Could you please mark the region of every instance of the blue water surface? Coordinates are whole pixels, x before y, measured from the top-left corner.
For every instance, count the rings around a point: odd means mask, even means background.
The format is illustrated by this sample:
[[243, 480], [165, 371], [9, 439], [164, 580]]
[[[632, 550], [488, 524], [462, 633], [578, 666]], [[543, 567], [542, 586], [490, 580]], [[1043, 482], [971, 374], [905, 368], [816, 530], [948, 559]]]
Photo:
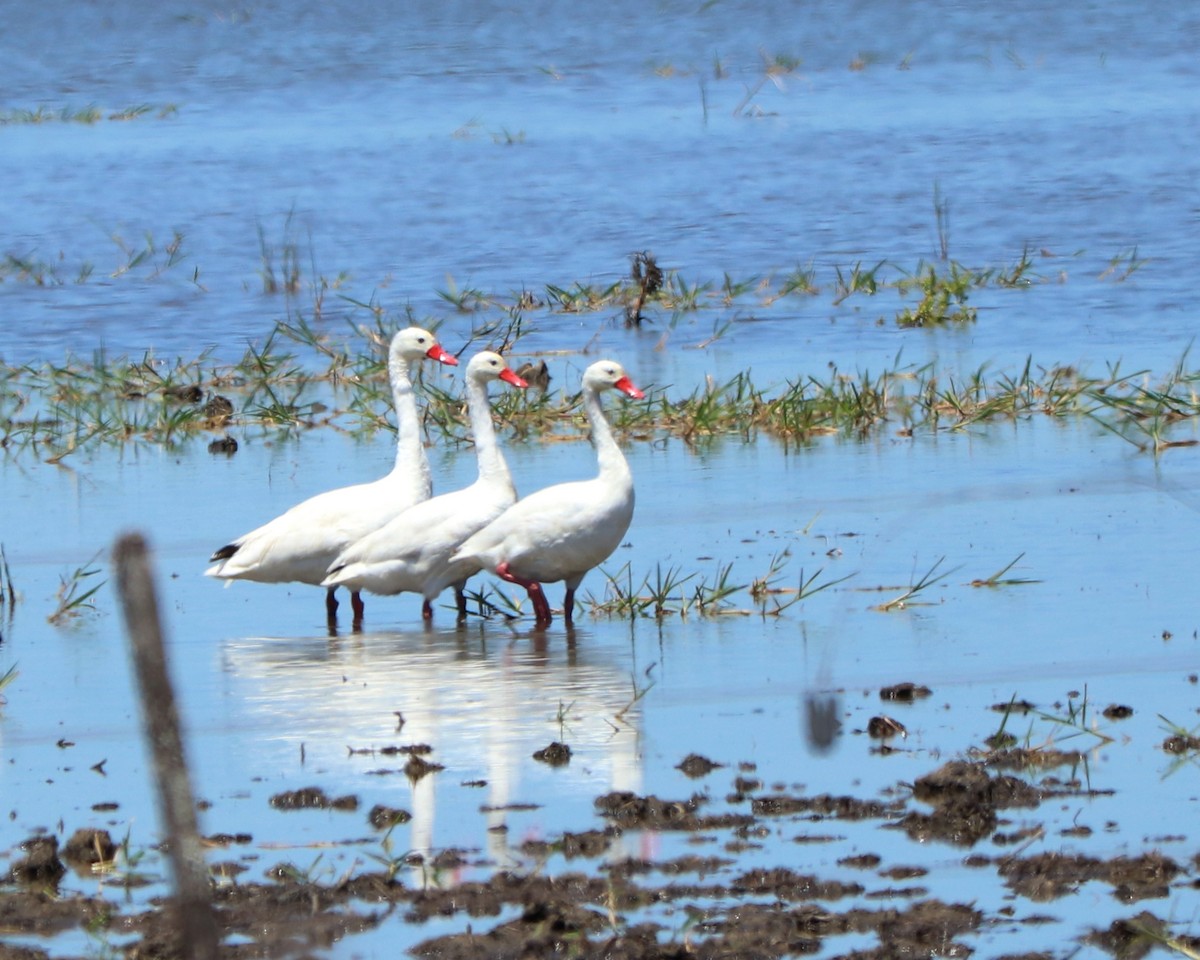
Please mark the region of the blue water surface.
[[[286, 319], [368, 348], [356, 325], [422, 319], [454, 350], [522, 293], [624, 279], [633, 252], [650, 250], [687, 285], [708, 285], [695, 312], [649, 311], [642, 329], [626, 329], [617, 308], [577, 314], [530, 306], [518, 351], [546, 355], [558, 389], [573, 390], [589, 356], [617, 355], [641, 385], [677, 398], [749, 370], [756, 385], [929, 365], [954, 376], [1065, 364], [1168, 374], [1196, 333], [1193, 278], [1200, 209], [1198, 11], [1136, 4], [796, 3], [302, 3], [58, 5], [26, 9], [0, 32], [0, 360], [13, 367], [92, 357], [235, 359]], [[258, 879], [278, 861], [339, 875], [397, 851], [467, 850], [470, 867], [440, 882], [487, 877], [494, 869], [564, 870], [524, 852], [522, 841], [602, 826], [592, 799], [613, 788], [683, 799], [698, 791], [725, 810], [737, 775], [759, 777], [765, 790], [886, 797], [997, 730], [996, 704], [1024, 697], [1057, 716], [1084, 702], [1105, 741], [1034, 715], [1012, 732], [1033, 744], [1087, 745], [1086, 790], [1004, 826], [1047, 825], [1037, 851], [1111, 856], [1160, 849], [1192, 870], [1195, 766], [1160, 749], [1168, 724], [1194, 725], [1198, 644], [1189, 557], [1198, 522], [1192, 447], [1152, 459], [1095, 424], [1037, 419], [954, 432], [825, 437], [800, 447], [732, 437], [693, 449], [677, 440], [629, 444], [640, 500], [627, 543], [582, 589], [603, 601], [607, 575], [634, 583], [672, 568], [696, 586], [727, 575], [743, 589], [780, 563], [777, 588], [846, 579], [773, 617], [739, 592], [722, 615], [584, 619], [572, 647], [556, 628], [545, 642], [499, 622], [422, 627], [413, 597], [368, 601], [367, 633], [329, 638], [319, 592], [294, 586], [220, 585], [200, 575], [213, 548], [316, 491], [381, 475], [393, 460], [387, 434], [363, 440], [321, 430], [288, 440], [240, 430], [238, 456], [215, 459], [195, 445], [85, 450], [55, 466], [21, 454], [0, 459], [0, 544], [21, 600], [1, 610], [0, 670], [18, 669], [0, 708], [0, 865], [30, 833], [100, 825], [145, 851], [159, 836], [117, 601], [108, 582], [85, 617], [63, 628], [46, 623], [59, 588], [81, 569], [111, 581], [107, 553], [122, 530], [142, 529], [152, 543], [205, 832], [251, 832], [253, 841], [225, 853]], [[1024, 915], [1043, 912], [945, 844], [917, 845], [875, 821], [836, 824], [829, 842], [796, 844], [814, 825], [787, 819], [740, 862], [863, 879], [838, 861], [863, 851], [926, 867], [930, 895]], [[893, 318], [908, 302], [893, 289], [838, 300], [835, 279], [860, 264], [890, 281], [939, 260], [943, 238], [953, 259], [973, 268], [1009, 268], [1028, 255], [1031, 284], [972, 291], [979, 320], [961, 329], [901, 330]], [[1052, 904], [1053, 923], [996, 928], [969, 940], [985, 953], [1056, 949], [1137, 910], [1091, 884], [1085, 896]], [[504, 440], [521, 492], [594, 470], [587, 446]], [[332, 957], [384, 956], [462, 923], [418, 927], [395, 920], [327, 950]], [[358, 812], [276, 813], [269, 796], [308, 785], [361, 798]], [[379, 748], [428, 741], [444, 771], [413, 785]], [[833, 697], [843, 731], [829, 752], [811, 748], [806, 701]], [[464, 486], [475, 468], [469, 447], [431, 449], [438, 490]], [[683, 837], [630, 832], [611, 856], [670, 857], [690, 850]], [[884, 756], [861, 731], [879, 711], [895, 712], [910, 735]], [[1186, 877], [1152, 908], [1187, 933], [1196, 919]], [[385, 842], [362, 819], [375, 802], [410, 809], [414, 819]], [[880, 704], [879, 687], [906, 679], [929, 684], [934, 696], [904, 708]], [[675, 768], [693, 750], [725, 765], [697, 784]], [[500, 305], [464, 314], [438, 294], [473, 288]], [[817, 295], [770, 296], [795, 269], [812, 269]], [[531, 758], [552, 739], [574, 747], [572, 763], [555, 771]], [[265, 289], [291, 255], [302, 277], [293, 296]], [[877, 609], [933, 570], [936, 584], [902, 609]], [[92, 106], [103, 116], [92, 123], [22, 117]], [[1098, 718], [1110, 702], [1135, 707], [1123, 726]], [[1008, 565], [1019, 586], [971, 586]], [[826, 956], [873, 945], [848, 938], [827, 942]], [[86, 935], [67, 933], [52, 948], [85, 952]], [[69, 889], [96, 893], [104, 879], [71, 876]], [[754, 283], [726, 303], [724, 278]], [[107, 118], [145, 103], [136, 120]], [[458, 389], [445, 369], [430, 382]]]

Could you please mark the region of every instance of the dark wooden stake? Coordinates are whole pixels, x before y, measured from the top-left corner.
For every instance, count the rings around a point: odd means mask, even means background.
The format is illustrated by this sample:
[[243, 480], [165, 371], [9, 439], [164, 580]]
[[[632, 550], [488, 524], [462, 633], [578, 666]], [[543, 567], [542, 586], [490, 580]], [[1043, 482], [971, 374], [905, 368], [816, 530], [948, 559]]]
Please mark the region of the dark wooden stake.
[[137, 533], [120, 536], [113, 551], [119, 589], [141, 697], [144, 731], [151, 748], [158, 789], [160, 814], [167, 831], [168, 847], [173, 872], [182, 952], [196, 960], [217, 960], [218, 938], [207, 867], [201, 843], [173, 688], [168, 675], [162, 627], [145, 539]]

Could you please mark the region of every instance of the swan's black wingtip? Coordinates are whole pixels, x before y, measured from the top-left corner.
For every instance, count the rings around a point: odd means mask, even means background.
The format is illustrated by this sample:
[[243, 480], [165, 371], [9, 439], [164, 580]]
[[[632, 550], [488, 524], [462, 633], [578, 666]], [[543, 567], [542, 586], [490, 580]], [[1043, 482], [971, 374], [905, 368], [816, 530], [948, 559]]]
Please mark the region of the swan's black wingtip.
[[225, 560], [233, 556], [237, 551], [239, 547], [237, 544], [228, 544], [215, 551], [210, 558], [210, 562]]

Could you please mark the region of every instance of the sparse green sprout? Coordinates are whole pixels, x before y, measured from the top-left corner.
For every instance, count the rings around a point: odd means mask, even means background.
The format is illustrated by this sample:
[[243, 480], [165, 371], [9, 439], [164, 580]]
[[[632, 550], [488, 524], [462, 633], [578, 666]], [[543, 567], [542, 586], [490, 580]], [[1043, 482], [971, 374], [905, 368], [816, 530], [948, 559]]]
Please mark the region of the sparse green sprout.
[[604, 599], [598, 600], [589, 593], [588, 598], [589, 610], [593, 616], [607, 616], [622, 619], [634, 619], [643, 615], [654, 603], [654, 599], [642, 594], [647, 583], [645, 579], [635, 587], [633, 580], [632, 568], [628, 563], [615, 573], [611, 574], [601, 569], [606, 581], [606, 594]]
[[976, 321], [978, 310], [967, 305], [968, 293], [973, 283], [973, 275], [953, 261], [949, 261], [947, 272], [939, 276], [932, 265], [925, 265], [912, 280], [901, 286], [902, 291], [912, 287], [919, 289], [922, 295], [920, 303], [914, 308], [906, 308], [895, 318], [900, 327], [928, 327], [951, 323], [967, 323]]
[[879, 54], [867, 51], [863, 51], [855, 55], [851, 60], [849, 64], [849, 70], [857, 72], [864, 70], [869, 66], [879, 62], [881, 58]]
[[[632, 690], [630, 701], [614, 714], [614, 718], [619, 722], [624, 722], [626, 716], [631, 709], [646, 696], [655, 685], [655, 681], [651, 680], [647, 686], [640, 686], [634, 673], [630, 676]], [[645, 671], [645, 675], [648, 675], [653, 665]]]
[[1148, 262], [1147, 258], [1139, 258], [1136, 244], [1129, 252], [1120, 252], [1110, 259], [1109, 266], [1098, 275], [1101, 280], [1109, 279], [1115, 282], [1123, 282]]
[[1005, 750], [1017, 745], [1017, 738], [1006, 730], [1008, 723], [1017, 701], [1015, 692], [1003, 712], [1000, 725], [996, 732], [986, 738], [985, 743], [992, 750]]
[[785, 54], [776, 54], [769, 57], [764, 53], [763, 58], [767, 73], [772, 75], [789, 74], [799, 69], [802, 63], [801, 58]]
[[1069, 729], [1071, 733], [1057, 739], [1067, 739], [1085, 735], [1095, 738], [1102, 743], [1110, 743], [1114, 739], [1099, 730], [1094, 722], [1088, 719], [1089, 704], [1086, 684], [1082, 696], [1070, 693], [1067, 700], [1067, 711], [1065, 715], [1059, 715], [1036, 711], [1038, 717], [1057, 726]]
[[1040, 583], [1042, 581], [1030, 578], [1004, 576], [1024, 557], [1024, 551], [1006, 565], [986, 578], [972, 580], [969, 585], [975, 587], [994, 587]]
[[56, 111], [40, 105], [34, 110], [22, 109], [14, 109], [0, 115], [0, 126], [9, 125], [36, 125], [54, 122], [69, 123], [94, 124], [104, 119], [115, 121], [135, 120], [153, 113], [160, 119], [175, 115], [178, 111], [178, 106], [169, 103], [156, 107], [150, 104], [139, 104], [112, 111], [105, 115], [95, 104], [80, 108], [65, 106]]
[[815, 280], [815, 270], [811, 261], [807, 265], [802, 267], [798, 265], [792, 272], [786, 275], [774, 298], [769, 298], [768, 303], [776, 299], [794, 294], [800, 294], [815, 296], [820, 292]]
[[437, 291], [439, 297], [453, 306], [459, 311], [464, 313], [482, 309], [491, 302], [481, 289], [468, 287], [460, 289], [452, 275], [446, 274], [447, 289]]
[[[464, 595], [468, 605], [468, 614], [482, 619], [489, 620], [499, 617], [508, 620], [519, 619], [523, 614], [520, 599], [516, 595], [507, 593], [493, 585], [479, 590], [464, 590]], [[474, 603], [474, 610], [470, 608]]]
[[7, 703], [4, 697], [2, 691], [14, 681], [19, 676], [15, 663], [6, 670], [0, 674], [0, 707]]
[[1033, 278], [1031, 274], [1032, 268], [1032, 259], [1029, 249], [1025, 247], [1016, 263], [1006, 269], [987, 273], [986, 278], [992, 279], [997, 286], [1007, 288], [1024, 287], [1032, 284]]
[[940, 260], [944, 262], [949, 261], [949, 246], [950, 212], [949, 201], [942, 196], [939, 183], [935, 181], [934, 186], [933, 202], [935, 217], [935, 225], [937, 236], [937, 254]]
[[861, 262], [856, 262], [847, 275], [843, 274], [841, 267], [835, 267], [837, 294], [833, 302], [836, 306], [853, 294], [875, 295], [879, 288], [878, 272], [886, 262], [881, 260], [872, 269], [864, 270]]
[[733, 608], [730, 597], [746, 588], [746, 585], [732, 582], [732, 563], [718, 565], [714, 581], [710, 583], [706, 578], [702, 578], [693, 591], [693, 605], [701, 616], [736, 614], [747, 614], [751, 611]]
[[85, 583], [102, 572], [100, 568], [91, 566], [100, 557], [98, 552], [86, 565], [77, 568], [68, 575], [60, 577], [60, 584], [57, 594], [57, 606], [47, 618], [48, 622], [56, 626], [61, 626], [78, 619], [85, 614], [96, 612], [91, 599], [106, 582], [102, 580], [87, 588]]
[[273, 295], [281, 292], [290, 295], [297, 293], [301, 287], [300, 248], [291, 235], [294, 211], [289, 211], [284, 227], [284, 237], [281, 245], [277, 248], [267, 240], [265, 232], [261, 224], [257, 226], [260, 251], [260, 274], [264, 294]]
[[512, 145], [523, 144], [526, 139], [526, 133], [522, 130], [514, 132], [510, 131], [506, 128], [502, 128], [499, 132], [493, 132], [491, 135], [493, 143], [501, 145]]
[[734, 281], [727, 271], [723, 277], [722, 289], [723, 301], [727, 306], [755, 288], [759, 281], [758, 277], [752, 277], [739, 281]]
[[958, 567], [940, 573], [936, 573], [946, 558], [942, 557], [930, 567], [928, 571], [914, 582], [898, 596], [873, 608], [885, 612], [906, 609], [917, 598], [931, 587], [944, 580], [956, 571]]
[[689, 311], [699, 309], [712, 288], [709, 283], [688, 284], [676, 271], [672, 270], [667, 275], [666, 283], [660, 295], [663, 304], [670, 309], [678, 311]]

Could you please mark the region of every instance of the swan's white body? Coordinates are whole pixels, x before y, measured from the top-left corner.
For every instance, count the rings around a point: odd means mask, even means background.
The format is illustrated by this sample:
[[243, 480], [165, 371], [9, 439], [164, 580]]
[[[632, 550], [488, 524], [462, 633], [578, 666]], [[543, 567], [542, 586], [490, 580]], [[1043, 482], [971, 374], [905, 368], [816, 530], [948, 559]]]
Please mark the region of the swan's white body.
[[615, 361], [600, 361], [589, 366], [583, 376], [583, 401], [599, 463], [599, 475], [594, 479], [555, 485], [536, 492], [517, 502], [462, 545], [449, 562], [485, 569], [528, 589], [538, 625], [547, 625], [552, 617], [540, 583], [565, 581], [564, 620], [571, 623], [575, 592], [587, 572], [605, 560], [619, 545], [627, 531], [633, 515], [635, 497], [631, 471], [605, 417], [599, 395], [605, 389], [615, 388], [636, 399], [644, 396]]
[[[229, 580], [238, 579], [269, 583], [294, 582], [321, 585], [330, 564], [341, 551], [412, 505], [428, 499], [431, 493], [431, 474], [421, 437], [419, 416], [412, 386], [412, 372], [426, 357], [455, 366], [457, 360], [443, 350], [431, 332], [413, 326], [395, 334], [389, 349], [388, 366], [398, 427], [396, 465], [381, 479], [324, 492], [298, 504], [271, 521], [217, 550], [211, 558], [216, 563], [205, 571], [206, 575]], [[331, 587], [327, 593], [327, 614], [332, 624], [338, 604]], [[352, 603], [356, 620], [362, 620], [362, 603], [357, 591], [352, 591]]]
[[497, 443], [487, 392], [488, 383], [499, 378], [522, 389], [527, 386], [498, 354], [487, 350], [472, 358], [465, 371], [468, 410], [478, 463], [478, 479], [470, 486], [414, 505], [342, 551], [332, 564], [322, 585], [387, 595], [416, 591], [424, 596], [423, 615], [428, 619], [432, 614], [431, 602], [448, 586], [455, 585], [460, 619], [466, 616], [462, 585], [479, 568], [469, 563], [448, 564], [449, 558], [470, 535], [488, 524], [516, 501], [516, 493], [509, 470]]

